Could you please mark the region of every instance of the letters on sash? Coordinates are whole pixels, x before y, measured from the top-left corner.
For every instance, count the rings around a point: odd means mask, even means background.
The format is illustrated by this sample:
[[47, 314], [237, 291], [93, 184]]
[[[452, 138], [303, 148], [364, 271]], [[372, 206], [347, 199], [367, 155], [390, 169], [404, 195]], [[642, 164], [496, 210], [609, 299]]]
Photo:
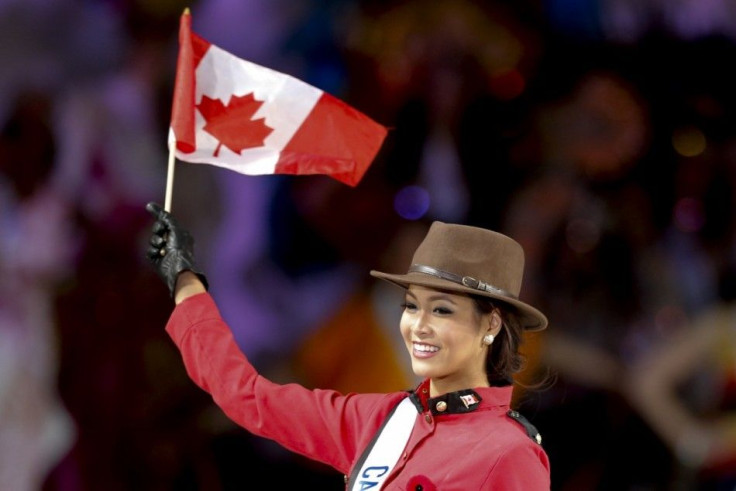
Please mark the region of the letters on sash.
[[398, 460], [406, 445], [410, 436], [418, 413], [412, 401], [407, 397], [401, 402], [380, 431], [379, 435], [355, 478], [351, 491], [379, 490]]

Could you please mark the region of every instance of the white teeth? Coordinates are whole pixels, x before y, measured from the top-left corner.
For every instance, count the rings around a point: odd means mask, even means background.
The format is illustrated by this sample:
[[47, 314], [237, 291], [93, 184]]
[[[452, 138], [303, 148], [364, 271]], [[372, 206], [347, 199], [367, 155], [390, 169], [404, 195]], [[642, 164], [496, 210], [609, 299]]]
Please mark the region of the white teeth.
[[418, 351], [425, 352], [435, 352], [439, 350], [439, 348], [437, 347], [424, 344], [420, 344], [414, 343], [414, 349]]

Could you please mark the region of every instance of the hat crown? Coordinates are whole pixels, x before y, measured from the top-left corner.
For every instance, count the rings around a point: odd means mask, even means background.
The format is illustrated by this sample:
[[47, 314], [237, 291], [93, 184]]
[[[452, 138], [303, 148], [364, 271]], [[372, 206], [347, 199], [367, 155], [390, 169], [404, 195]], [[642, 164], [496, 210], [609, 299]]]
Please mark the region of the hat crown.
[[430, 267], [463, 277], [468, 276], [518, 297], [521, 289], [524, 265], [524, 253], [520, 244], [508, 236], [486, 229], [466, 225], [450, 224], [435, 221], [413, 256], [412, 263]]

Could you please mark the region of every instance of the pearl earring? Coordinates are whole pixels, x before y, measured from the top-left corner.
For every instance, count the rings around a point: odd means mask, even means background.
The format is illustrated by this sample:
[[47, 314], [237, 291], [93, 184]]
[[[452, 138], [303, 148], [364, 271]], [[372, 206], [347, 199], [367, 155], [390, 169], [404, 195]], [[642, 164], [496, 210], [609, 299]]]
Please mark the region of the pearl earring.
[[484, 344], [489, 346], [493, 343], [494, 339], [494, 335], [490, 334], [488, 334], [484, 336], [483, 340]]

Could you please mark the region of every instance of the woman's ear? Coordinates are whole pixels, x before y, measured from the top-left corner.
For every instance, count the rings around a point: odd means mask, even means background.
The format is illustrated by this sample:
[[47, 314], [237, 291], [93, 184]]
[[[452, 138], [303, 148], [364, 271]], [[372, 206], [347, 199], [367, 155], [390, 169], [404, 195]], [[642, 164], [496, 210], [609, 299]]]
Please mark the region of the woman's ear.
[[490, 315], [490, 333], [495, 336], [500, 330], [503, 324], [500, 312], [495, 308]]
[[490, 346], [493, 342], [495, 337], [499, 332], [503, 324], [501, 316], [499, 310], [494, 310], [490, 313], [485, 315], [484, 319], [484, 323], [486, 327], [486, 330], [483, 336], [483, 346]]

